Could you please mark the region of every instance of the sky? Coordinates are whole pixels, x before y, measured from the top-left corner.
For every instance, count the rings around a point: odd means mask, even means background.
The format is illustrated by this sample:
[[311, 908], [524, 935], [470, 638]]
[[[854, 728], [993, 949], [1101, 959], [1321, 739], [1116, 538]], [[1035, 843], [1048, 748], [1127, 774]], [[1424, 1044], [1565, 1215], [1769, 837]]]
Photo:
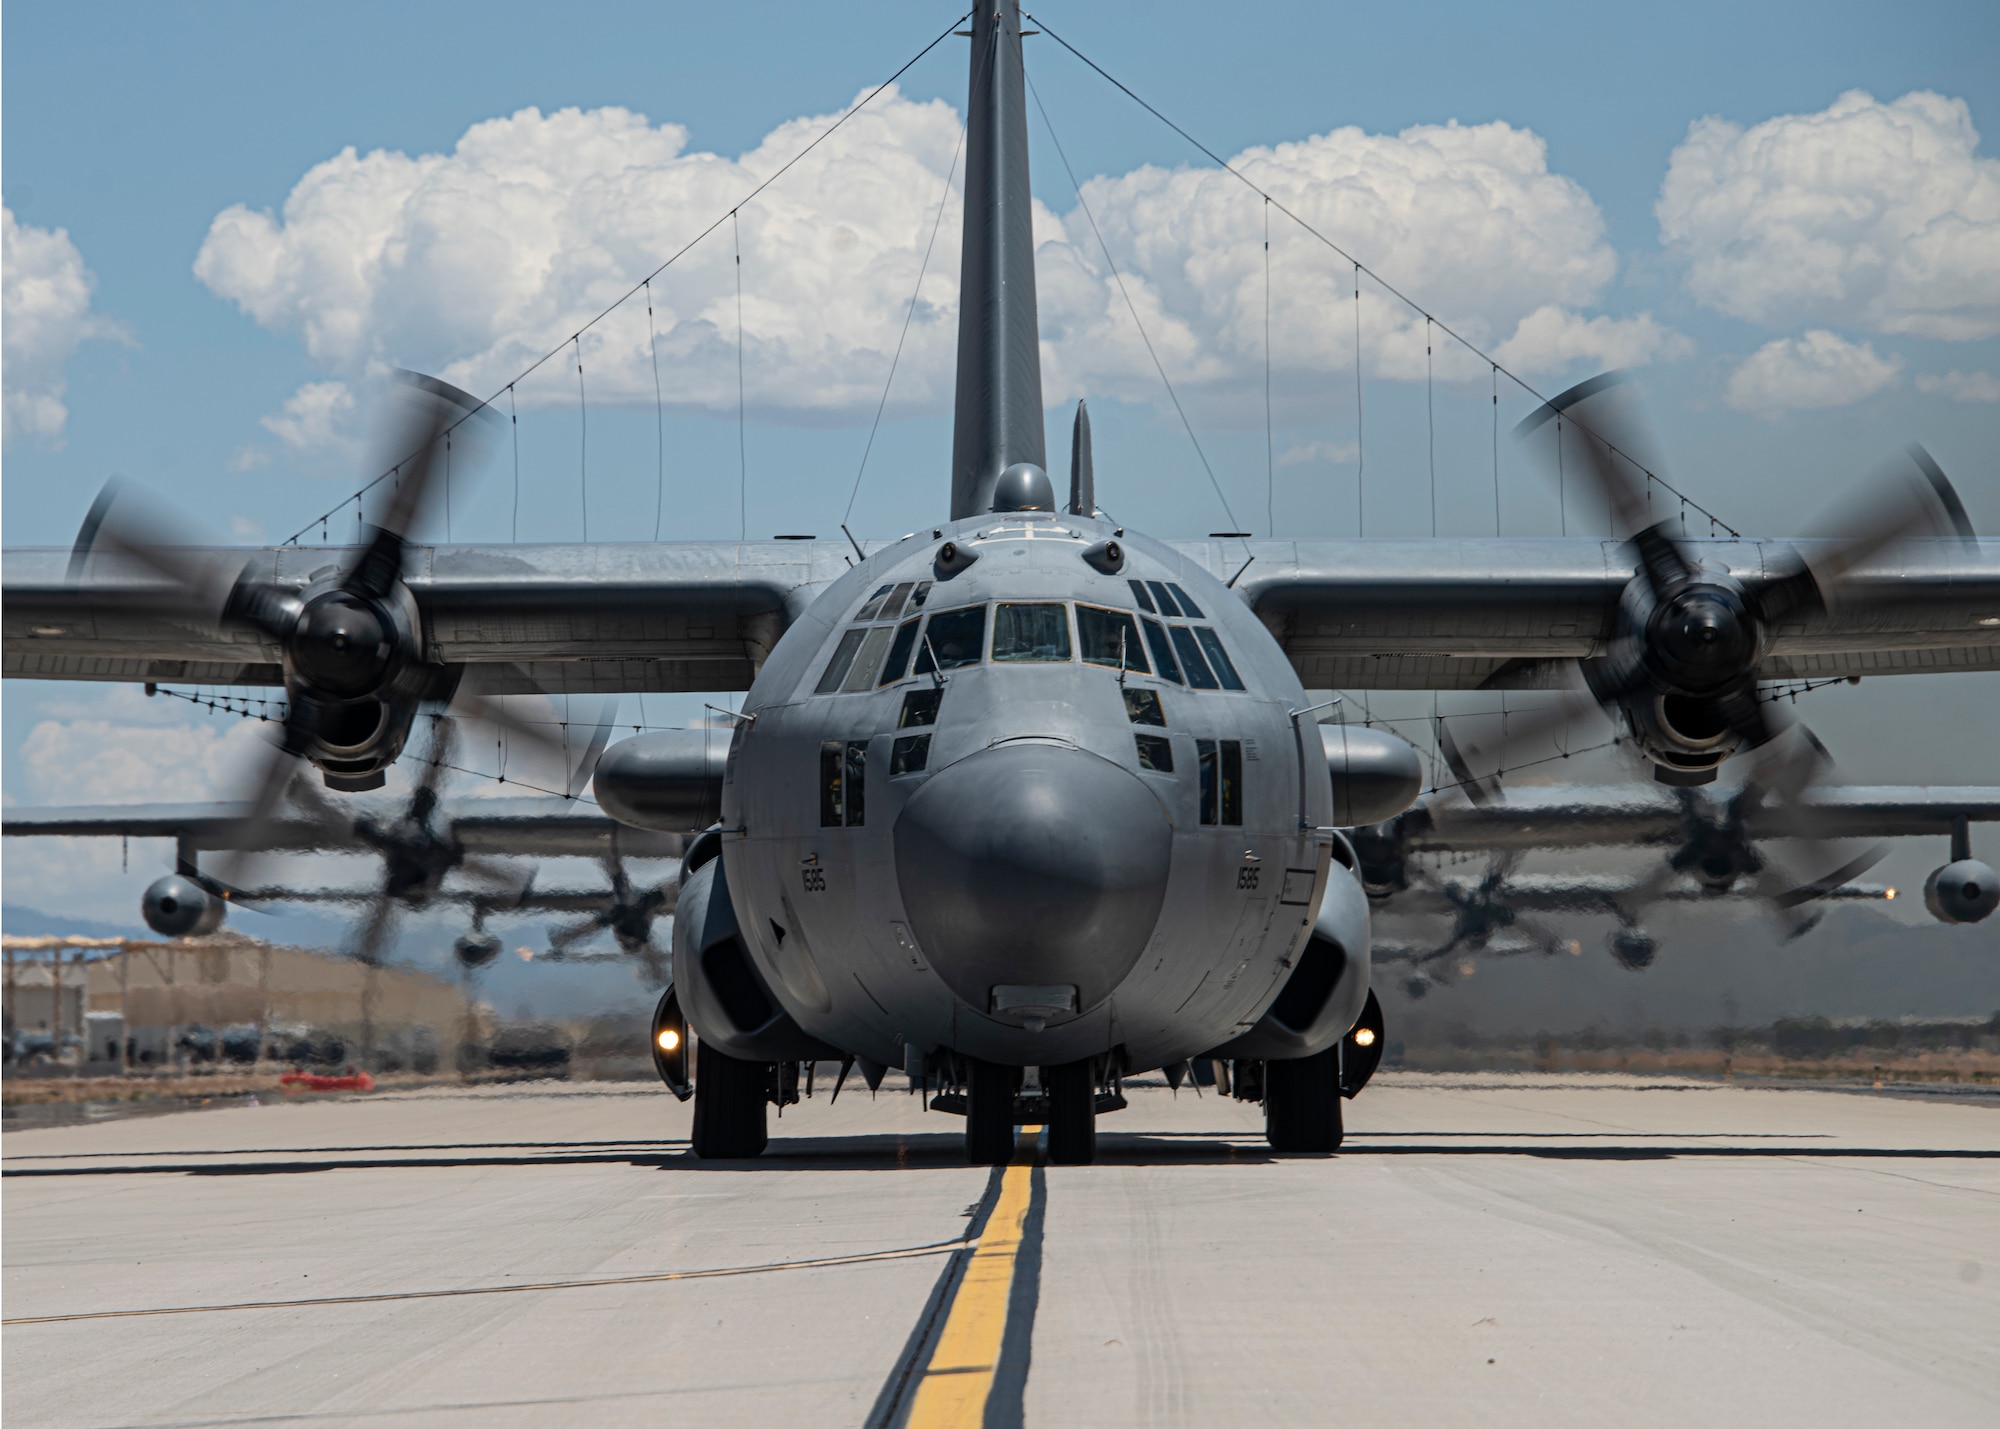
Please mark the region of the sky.
[[[0, 16], [6, 265], [3, 529], [7, 545], [67, 544], [101, 482], [116, 473], [167, 497], [210, 540], [256, 542], [352, 532], [371, 407], [390, 367], [432, 370], [486, 395], [512, 384], [508, 435], [454, 485], [451, 539], [622, 539], [899, 533], [935, 518], [946, 500], [965, 42], [947, 37], [822, 146], [566, 349], [562, 341], [718, 218], [955, 19], [950, 5], [795, 6], [59, 5], [22, 1]], [[1505, 434], [1530, 401], [1492, 362], [1548, 393], [1608, 365], [1634, 369], [1649, 403], [1665, 475], [1738, 531], [1790, 535], [1917, 438], [1949, 471], [1981, 531], [2000, 525], [2000, 21], [1991, 4], [1371, 7], [1048, 4], [1027, 53], [1050, 452], [1064, 452], [1075, 399], [1091, 399], [1101, 503], [1155, 534], [1533, 534], [1603, 530], [1603, 511], [1550, 482]], [[9, 684], [0, 777], [11, 803], [223, 794], [246, 736], [221, 717], [112, 689]], [[2000, 677], [1867, 681], [1800, 701], [1853, 780], [2000, 783], [1981, 713], [2000, 703]], [[81, 855], [8, 852], [5, 896], [80, 913], [130, 899], [146, 879]], [[1409, 309], [1302, 230], [1077, 61], [1057, 32], [1421, 306]], [[700, 699], [649, 701], [648, 723], [698, 718]], [[1891, 866], [1920, 880], [1934, 849]]]

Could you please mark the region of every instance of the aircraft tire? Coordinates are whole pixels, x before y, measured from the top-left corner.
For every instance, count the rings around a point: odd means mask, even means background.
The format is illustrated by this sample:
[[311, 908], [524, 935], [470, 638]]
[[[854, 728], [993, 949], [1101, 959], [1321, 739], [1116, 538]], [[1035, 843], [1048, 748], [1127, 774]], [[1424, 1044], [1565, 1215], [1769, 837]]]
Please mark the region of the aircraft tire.
[[1315, 1056], [1301, 1059], [1267, 1061], [1264, 1070], [1264, 1101], [1267, 1141], [1275, 1151], [1297, 1153], [1329, 1153], [1339, 1149], [1344, 1133], [1339, 1081], [1339, 1049], [1337, 1045]]
[[966, 1150], [968, 1163], [974, 1165], [1005, 1165], [1011, 1157], [1014, 1141], [1014, 1110], [1015, 1068], [968, 1058], [968, 1087], [966, 1125]]
[[769, 1064], [733, 1059], [704, 1042], [697, 1045], [697, 1067], [692, 1138], [693, 1152], [702, 1159], [741, 1159], [759, 1156], [766, 1149]]
[[1096, 1146], [1095, 1078], [1092, 1060], [1086, 1060], [1043, 1068], [1043, 1078], [1050, 1108], [1048, 1147], [1051, 1163], [1067, 1165], [1087, 1165], [1094, 1161]]

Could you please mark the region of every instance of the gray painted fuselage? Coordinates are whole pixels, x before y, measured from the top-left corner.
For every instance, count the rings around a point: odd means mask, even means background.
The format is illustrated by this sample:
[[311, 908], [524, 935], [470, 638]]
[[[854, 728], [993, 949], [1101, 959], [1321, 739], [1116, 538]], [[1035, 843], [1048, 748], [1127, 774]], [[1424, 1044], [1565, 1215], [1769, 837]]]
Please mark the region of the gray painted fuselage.
[[[1123, 569], [1109, 575], [1085, 563], [1085, 549], [1115, 535], [1104, 520], [1035, 512], [984, 515], [903, 539], [837, 579], [779, 641], [749, 692], [723, 789], [723, 861], [747, 951], [773, 994], [809, 1035], [890, 1065], [941, 1048], [1012, 1065], [1055, 1065], [1123, 1047], [1132, 1067], [1155, 1066], [1226, 1043], [1259, 1019], [1309, 935], [1331, 872], [1330, 812], [1328, 773], [1300, 684], [1278, 643], [1234, 592], [1166, 544], [1125, 535]], [[930, 581], [921, 615], [985, 607], [985, 642], [993, 641], [993, 602], [1063, 602], [1071, 624], [1069, 659], [976, 662], [878, 683], [883, 636], [862, 645], [870, 670], [850, 692], [815, 693], [845, 634], [882, 587]], [[1128, 670], [1079, 660], [1075, 604], [1143, 616], [1129, 580], [1177, 582], [1203, 613], [1171, 623], [1214, 630], [1246, 688], [1198, 690], [1162, 676], [1157, 661], [1132, 650]], [[1241, 824], [1204, 823], [1197, 740], [1241, 742]], [[823, 826], [822, 755], [828, 744], [865, 746], [861, 822]], [[994, 985], [1076, 987], [1078, 1007], [1034, 1018], [996, 1008]], [[938, 691], [935, 724], [898, 729], [907, 695]], [[897, 739], [930, 735], [922, 771], [892, 773]], [[1138, 735], [1169, 740], [1173, 771], [1141, 768]], [[1165, 727], [1133, 723], [1126, 693], [1156, 695]], [[936, 559], [949, 541], [977, 560], [949, 576]], [[1352, 970], [1365, 981], [1365, 922]]]

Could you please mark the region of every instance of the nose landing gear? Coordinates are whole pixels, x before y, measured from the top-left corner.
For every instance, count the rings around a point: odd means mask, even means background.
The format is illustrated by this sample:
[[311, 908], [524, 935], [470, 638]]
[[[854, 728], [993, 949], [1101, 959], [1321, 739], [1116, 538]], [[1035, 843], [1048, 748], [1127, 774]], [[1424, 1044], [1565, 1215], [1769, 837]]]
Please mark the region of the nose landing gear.
[[1044, 1120], [1048, 1128], [1048, 1155], [1054, 1165], [1090, 1165], [1096, 1153], [1096, 1114], [1124, 1107], [1123, 1095], [1099, 1093], [1099, 1075], [1104, 1059], [1095, 1058], [1041, 1068], [1041, 1094], [1022, 1093], [1023, 1069], [964, 1058], [964, 1096], [947, 1093], [932, 1100], [932, 1108], [965, 1114], [967, 1159], [973, 1165], [1006, 1165], [1015, 1150], [1015, 1126]]

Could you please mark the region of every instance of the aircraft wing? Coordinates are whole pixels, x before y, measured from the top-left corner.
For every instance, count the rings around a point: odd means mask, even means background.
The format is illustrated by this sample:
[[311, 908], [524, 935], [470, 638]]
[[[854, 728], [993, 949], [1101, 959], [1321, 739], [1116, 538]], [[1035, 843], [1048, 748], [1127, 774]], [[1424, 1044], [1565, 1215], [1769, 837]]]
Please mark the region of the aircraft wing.
[[[557, 799], [485, 799], [447, 801], [443, 817], [469, 853], [499, 856], [676, 858], [682, 850], [683, 836], [626, 827], [588, 805]], [[28, 807], [10, 806], [0, 812], [0, 834], [11, 837], [97, 837], [176, 838], [195, 850], [232, 849], [249, 808], [241, 803]], [[258, 846], [280, 852], [370, 852], [375, 847], [353, 834], [351, 827], [298, 818], [279, 818], [258, 829]], [[353, 810], [393, 818], [394, 808], [373, 804]]]
[[[1629, 542], [1577, 538], [1375, 539], [1315, 541], [1216, 540], [1172, 543], [1189, 559], [1234, 585], [1280, 640], [1307, 689], [1470, 689], [1547, 688], [1556, 671], [1542, 662], [1601, 656], [1614, 633], [1617, 604], [1638, 568]], [[1845, 577], [1843, 606], [1781, 623], [1760, 673], [1769, 680], [2000, 670], [2000, 540], [1922, 540], [1889, 547]], [[1753, 587], [1801, 554], [1811, 560], [1816, 542], [1688, 541], [1703, 566], [1727, 571]]]
[[[1622, 899], [1643, 887], [1629, 877], [1524, 875], [1507, 880], [1491, 891], [1491, 903], [1519, 911], [1617, 914]], [[1425, 918], [1453, 915], [1459, 907], [1444, 890], [1418, 885], [1385, 895], [1376, 906], [1380, 916]], [[1648, 894], [1653, 900], [1698, 905], [1745, 905], [1758, 897], [1747, 885], [1721, 893], [1701, 888], [1690, 880]], [[1886, 885], [1847, 883], [1829, 889], [1817, 897], [1845, 901], [1885, 901], [1895, 896]]]
[[[444, 664], [482, 667], [483, 693], [603, 693], [743, 690], [770, 648], [817, 591], [847, 569], [842, 551], [810, 541], [418, 547], [408, 551], [403, 577], [418, 605], [427, 647]], [[0, 636], [6, 678], [277, 686], [282, 683], [279, 648], [256, 632], [193, 628], [166, 605], [162, 580], [130, 557], [98, 552], [72, 577], [70, 551], [25, 547], [5, 551]], [[253, 578], [297, 589], [360, 558], [359, 548], [300, 547], [182, 551], [193, 564], [212, 554], [219, 569], [247, 568]]]
[[[1398, 818], [1407, 849], [1419, 852], [1468, 852], [1511, 849], [1678, 845], [1688, 836], [1677, 792], [1657, 785], [1595, 787], [1508, 787], [1502, 801], [1479, 806], [1449, 795], [1429, 798]], [[1799, 802], [1819, 838], [1947, 836], [1961, 817], [1969, 822], [2000, 822], [2000, 788], [1973, 786], [1823, 786], [1813, 790]], [[1761, 809], [1750, 816], [1746, 830], [1753, 838], [1782, 836], [1778, 821], [1787, 817], [1783, 810]], [[1719, 801], [1727, 794], [1703, 797]]]

